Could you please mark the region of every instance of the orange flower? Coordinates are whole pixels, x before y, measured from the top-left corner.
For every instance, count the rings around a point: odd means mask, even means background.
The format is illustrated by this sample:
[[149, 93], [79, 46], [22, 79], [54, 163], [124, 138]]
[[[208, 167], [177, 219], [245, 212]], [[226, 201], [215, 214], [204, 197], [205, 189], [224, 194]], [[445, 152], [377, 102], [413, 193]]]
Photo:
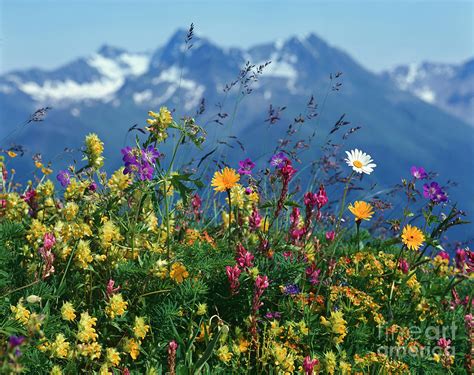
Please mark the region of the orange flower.
[[351, 212], [355, 217], [356, 221], [367, 220], [368, 222], [372, 216], [374, 212], [373, 211], [373, 207], [368, 203], [364, 201], [356, 201], [353, 205], [349, 205], [348, 207]]
[[414, 226], [407, 224], [404, 228], [402, 234], [402, 241], [409, 249], [413, 250], [417, 250], [421, 246], [425, 239], [424, 235], [420, 229]]
[[241, 176], [233, 169], [226, 167], [220, 172], [216, 171], [212, 180], [211, 186], [213, 186], [216, 192], [222, 192], [227, 191], [233, 188], [238, 182]]

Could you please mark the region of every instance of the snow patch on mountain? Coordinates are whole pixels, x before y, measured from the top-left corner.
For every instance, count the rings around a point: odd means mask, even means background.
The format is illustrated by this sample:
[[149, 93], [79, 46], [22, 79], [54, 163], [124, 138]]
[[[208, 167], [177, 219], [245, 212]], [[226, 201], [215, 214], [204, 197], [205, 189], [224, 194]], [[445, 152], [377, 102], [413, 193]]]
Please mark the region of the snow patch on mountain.
[[99, 80], [95, 77], [85, 82], [80, 83], [72, 79], [58, 80], [51, 79], [40, 83], [31, 80], [23, 80], [18, 77], [10, 75], [5, 78], [17, 85], [18, 89], [29, 95], [37, 102], [54, 102], [52, 103], [82, 101], [87, 99], [108, 101], [112, 99], [114, 95], [123, 85], [128, 77], [138, 76], [143, 74], [148, 70], [149, 56], [145, 54], [139, 54], [123, 53], [115, 58], [106, 57], [97, 52], [86, 60], [88, 65], [95, 69], [100, 75]]

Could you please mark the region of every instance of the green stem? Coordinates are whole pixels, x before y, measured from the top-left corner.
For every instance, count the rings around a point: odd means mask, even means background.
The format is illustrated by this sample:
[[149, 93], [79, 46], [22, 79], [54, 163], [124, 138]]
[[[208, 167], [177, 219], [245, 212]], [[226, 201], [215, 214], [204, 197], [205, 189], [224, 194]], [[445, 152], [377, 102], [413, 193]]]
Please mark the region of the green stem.
[[361, 221], [360, 220], [356, 220], [356, 233], [357, 247], [358, 253], [360, 250], [360, 225]]
[[336, 228], [335, 230], [337, 236], [342, 217], [345, 207], [345, 203], [347, 195], [348, 190], [350, 185], [350, 182], [354, 174], [354, 172], [352, 172], [348, 178], [347, 182], [346, 183], [343, 195], [341, 207], [339, 212], [338, 219], [336, 224]]
[[231, 193], [230, 189], [227, 189], [227, 191], [229, 207], [228, 228], [228, 242], [230, 248], [231, 242], [231, 226], [232, 212], [231, 197]]

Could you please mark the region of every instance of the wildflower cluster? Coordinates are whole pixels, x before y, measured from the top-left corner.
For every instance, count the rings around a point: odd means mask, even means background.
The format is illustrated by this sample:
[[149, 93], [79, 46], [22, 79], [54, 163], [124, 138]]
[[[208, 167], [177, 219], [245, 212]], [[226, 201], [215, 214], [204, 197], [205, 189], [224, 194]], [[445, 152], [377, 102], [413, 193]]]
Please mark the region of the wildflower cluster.
[[[202, 145], [205, 132], [190, 118], [174, 120], [169, 110], [163, 107], [157, 112], [150, 111], [145, 139], [121, 150], [123, 166], [109, 174], [104, 165], [104, 144], [94, 133], [86, 136], [83, 168], [72, 165], [56, 172], [56, 185], [47, 175], [23, 188], [12, 182], [14, 174], [4, 161], [17, 155], [7, 154], [1, 161], [2, 181], [0, 193], [0, 310], [4, 318], [0, 323], [0, 372], [50, 374], [89, 373], [107, 374], [258, 373], [293, 374], [434, 373], [472, 371], [471, 353], [474, 336], [472, 285], [474, 270], [474, 252], [464, 243], [452, 251], [443, 246], [442, 235], [452, 226], [460, 223], [458, 211], [451, 205], [446, 191], [435, 182], [416, 187], [433, 176], [420, 167], [413, 167], [403, 185], [409, 198], [403, 213], [393, 210], [394, 219], [387, 221], [381, 215], [380, 202], [363, 193], [359, 177], [370, 178], [377, 166], [370, 155], [358, 149], [347, 151], [345, 163], [337, 173], [345, 184], [344, 190], [322, 179], [304, 189], [296, 183], [297, 174], [304, 171], [294, 153], [280, 149], [263, 165], [249, 157], [237, 158], [212, 171], [212, 178], [190, 163], [178, 168], [176, 158], [183, 145]], [[389, 235], [379, 236], [368, 227], [374, 222]], [[169, 157], [157, 150], [167, 150], [168, 141], [177, 138]], [[424, 198], [419, 215], [413, 196]]]

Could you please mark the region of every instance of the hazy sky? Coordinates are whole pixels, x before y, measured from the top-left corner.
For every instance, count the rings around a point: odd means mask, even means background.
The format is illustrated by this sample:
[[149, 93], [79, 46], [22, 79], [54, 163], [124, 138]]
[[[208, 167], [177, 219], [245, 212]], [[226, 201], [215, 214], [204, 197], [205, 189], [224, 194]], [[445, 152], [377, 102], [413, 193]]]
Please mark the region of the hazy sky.
[[294, 35], [302, 35], [313, 31], [331, 44], [344, 49], [369, 69], [378, 71], [398, 64], [426, 60], [444, 62], [460, 62], [474, 55], [474, 1], [394, 1], [355, 1], [263, 0], [171, 1], [119, 0], [0, 0], [0, 72], [35, 66], [47, 68], [55, 67], [81, 55], [88, 55], [105, 43], [123, 47], [132, 51], [151, 50], [164, 43], [178, 27], [187, 27], [193, 21], [196, 26], [196, 32], [224, 46], [248, 46]]

